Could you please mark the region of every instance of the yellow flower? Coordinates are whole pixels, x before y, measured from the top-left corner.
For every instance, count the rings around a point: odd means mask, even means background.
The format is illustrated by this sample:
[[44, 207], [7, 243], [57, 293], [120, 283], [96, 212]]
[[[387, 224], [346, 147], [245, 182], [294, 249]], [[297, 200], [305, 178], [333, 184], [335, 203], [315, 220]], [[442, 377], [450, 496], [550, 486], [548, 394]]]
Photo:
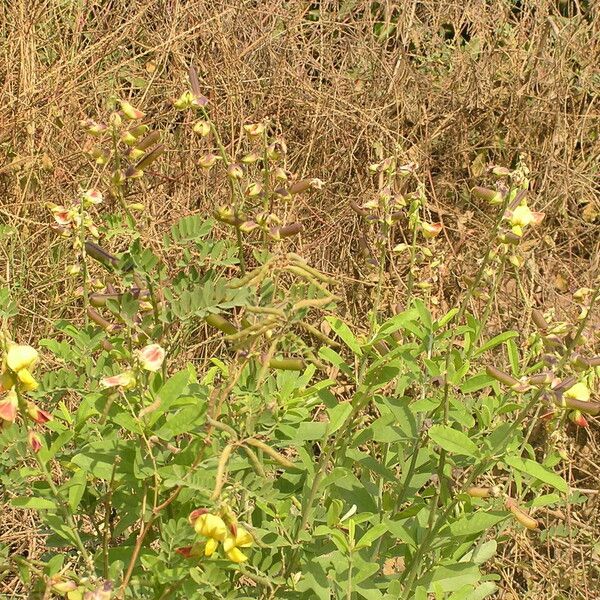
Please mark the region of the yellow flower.
[[535, 217], [533, 213], [526, 204], [522, 204], [515, 208], [511, 215], [510, 220], [511, 225], [516, 226], [525, 227], [529, 225], [535, 221]]
[[250, 533], [241, 527], [237, 527], [235, 535], [231, 533], [227, 536], [223, 543], [223, 548], [228, 557], [232, 562], [239, 563], [247, 561], [248, 557], [238, 548], [246, 548], [251, 546], [253, 542], [253, 539]]
[[[12, 388], [18, 380], [21, 384], [23, 391], [31, 391], [37, 389], [38, 385], [31, 372], [34, 368], [39, 358], [38, 352], [33, 347], [26, 345], [10, 344], [7, 351], [4, 362], [10, 371], [5, 370], [0, 376], [0, 388], [7, 390]], [[15, 373], [11, 375], [10, 370]], [[16, 379], [13, 375], [16, 374]]]
[[6, 363], [11, 370], [18, 373], [21, 369], [33, 369], [39, 358], [38, 352], [33, 347], [26, 345], [11, 344], [8, 349], [6, 356]]
[[194, 524], [195, 531], [199, 534], [216, 541], [216, 542], [225, 540], [229, 532], [225, 523], [219, 516], [209, 513], [204, 513], [197, 518]]

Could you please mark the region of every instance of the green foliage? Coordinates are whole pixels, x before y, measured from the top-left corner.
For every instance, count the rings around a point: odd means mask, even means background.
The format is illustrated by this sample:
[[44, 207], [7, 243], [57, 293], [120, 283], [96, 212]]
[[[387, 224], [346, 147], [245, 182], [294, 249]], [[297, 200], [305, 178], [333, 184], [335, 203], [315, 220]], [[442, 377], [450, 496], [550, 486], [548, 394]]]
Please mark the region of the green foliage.
[[[570, 490], [556, 468], [561, 458], [552, 448], [540, 459], [522, 422], [557, 391], [530, 378], [543, 368], [538, 356], [521, 357], [512, 329], [487, 338], [486, 317], [507, 261], [518, 264], [521, 255], [501, 236], [524, 234], [503, 210], [478, 275], [457, 306], [437, 319], [431, 314], [417, 270], [434, 256], [429, 242], [440, 230], [422, 220], [423, 189], [410, 194], [409, 223], [413, 236], [407, 309], [389, 316], [381, 307], [381, 281], [367, 327], [355, 327], [336, 304], [333, 281], [284, 248], [285, 231], [274, 214], [264, 216], [238, 194], [233, 180], [231, 202], [216, 220], [188, 216], [178, 220], [151, 250], [138, 234], [119, 258], [97, 248], [84, 256], [83, 296], [89, 323], [56, 322], [55, 336], [38, 343], [53, 360], [45, 362], [39, 388], [26, 397], [32, 402], [48, 401], [54, 417], [40, 429], [28, 415], [24, 387], [16, 383], [21, 422], [0, 431], [2, 483], [12, 494], [12, 507], [36, 511], [48, 548], [41, 562], [3, 560], [39, 589], [72, 581], [74, 600], [110, 582], [118, 598], [364, 598], [371, 600], [420, 598], [479, 599], [494, 594], [496, 577], [485, 568], [505, 527], [538, 525], [523, 507], [561, 506]], [[379, 235], [389, 236], [401, 198], [392, 206], [387, 192], [373, 205], [370, 223]], [[106, 288], [97, 294], [89, 289], [92, 252], [110, 267]], [[491, 292], [483, 318], [468, 313], [469, 300], [487, 284]], [[395, 157], [373, 167], [389, 185], [397, 181]], [[18, 313], [7, 290], [0, 289], [3, 325]], [[566, 345], [553, 376], [569, 375], [572, 345]], [[183, 95], [178, 105], [210, 118], [196, 96]], [[196, 340], [207, 324], [223, 333], [203, 339], [209, 350], [200, 357]], [[34, 429], [44, 436], [32, 462], [26, 439]], [[258, 143], [262, 155], [280, 156], [263, 130]], [[506, 202], [524, 185], [523, 171], [514, 171]], [[128, 188], [112, 174], [114, 191], [125, 204]], [[488, 368], [506, 355], [512, 376]], [[390, 244], [378, 242], [381, 265], [387, 260]], [[220, 222], [236, 234], [230, 238], [217, 231]], [[240, 223], [245, 210], [258, 220]], [[273, 199], [268, 190], [261, 199], [270, 208]], [[244, 236], [254, 231], [261, 234], [250, 243]], [[374, 33], [385, 40], [389, 26]], [[113, 136], [121, 122], [113, 116]]]

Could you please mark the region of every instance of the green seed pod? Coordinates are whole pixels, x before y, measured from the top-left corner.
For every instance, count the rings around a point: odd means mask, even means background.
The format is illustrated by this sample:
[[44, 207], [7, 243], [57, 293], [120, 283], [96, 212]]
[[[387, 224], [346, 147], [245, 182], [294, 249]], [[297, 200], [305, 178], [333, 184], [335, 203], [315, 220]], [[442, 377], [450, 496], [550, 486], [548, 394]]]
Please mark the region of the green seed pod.
[[541, 311], [534, 308], [532, 311], [532, 319], [537, 328], [543, 332], [548, 329], [548, 324]]
[[303, 321], [300, 321], [296, 324], [309, 333], [314, 337], [323, 342], [327, 345], [334, 349], [343, 347], [339, 343], [330, 338], [315, 327], [310, 324]]
[[294, 464], [282, 455], [273, 449], [265, 443], [255, 438], [250, 438], [245, 441], [246, 445], [247, 444], [255, 447], [261, 450], [276, 462], [282, 466], [287, 469], [293, 469], [297, 467]]
[[261, 477], [266, 478], [266, 474], [263, 466], [256, 454], [252, 449], [246, 446], [242, 446], [243, 450], [247, 455], [249, 459], [255, 473]]
[[301, 359], [287, 358], [289, 359], [271, 359], [268, 364], [270, 368], [278, 370], [301, 371], [306, 367], [305, 362]]
[[155, 131], [150, 133], [139, 142], [136, 144], [136, 148], [140, 150], [147, 150], [151, 146], [160, 141], [161, 135], [159, 131]]
[[238, 332], [237, 328], [229, 321], [225, 318], [218, 314], [210, 314], [205, 317], [205, 321], [210, 325], [228, 335], [234, 334]]
[[88, 307], [86, 312], [89, 318], [95, 323], [103, 329], [109, 332], [113, 331], [117, 326], [111, 323], [103, 317], [92, 307]]
[[318, 279], [324, 283], [334, 285], [337, 283], [336, 280], [311, 267], [305, 263], [292, 258], [292, 264], [305, 272], [313, 277]]
[[321, 298], [307, 299], [302, 300], [296, 303], [292, 307], [292, 311], [295, 312], [301, 310], [305, 308], [320, 308], [329, 304], [334, 300], [334, 296], [329, 295], [329, 296]]
[[269, 234], [273, 239], [278, 240], [291, 237], [300, 233], [303, 228], [302, 224], [297, 222], [289, 225], [284, 226], [274, 227], [269, 230]]
[[486, 373], [493, 378], [502, 383], [516, 389], [522, 386], [521, 382], [515, 378], [508, 374], [492, 366], [488, 365], [486, 368]]
[[256, 279], [266, 274], [267, 270], [267, 264], [262, 266], [249, 272], [243, 277], [237, 281], [229, 284], [229, 289], [239, 289], [243, 287], [247, 286]]
[[234, 449], [234, 444], [227, 444], [221, 453], [217, 467], [215, 486], [212, 494], [211, 495], [211, 500], [216, 501], [219, 497], [226, 479], [226, 469], [228, 461]]

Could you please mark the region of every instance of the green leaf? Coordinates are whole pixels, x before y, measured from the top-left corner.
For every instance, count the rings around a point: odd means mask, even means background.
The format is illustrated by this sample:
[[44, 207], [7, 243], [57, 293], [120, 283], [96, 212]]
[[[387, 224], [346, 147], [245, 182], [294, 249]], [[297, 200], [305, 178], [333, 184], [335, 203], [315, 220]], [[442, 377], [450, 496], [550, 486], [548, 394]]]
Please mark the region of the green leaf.
[[463, 516], [456, 521], [452, 522], [449, 527], [449, 531], [452, 536], [471, 536], [490, 529], [500, 522], [507, 518], [507, 513], [494, 513], [483, 511], [479, 511], [473, 514]]
[[87, 482], [87, 475], [85, 471], [81, 469], [76, 471], [69, 481], [68, 490], [68, 500], [69, 506], [73, 512], [75, 512], [85, 491]]
[[18, 497], [11, 500], [11, 505], [15, 507], [39, 510], [57, 510], [58, 508], [55, 501], [47, 498], [39, 497], [32, 497], [28, 498], [24, 497]]
[[481, 577], [478, 567], [470, 563], [458, 563], [458, 564], [438, 566], [424, 576], [419, 583], [422, 585], [427, 585], [429, 593], [433, 593], [437, 590], [445, 593], [457, 591], [466, 585], [474, 585], [478, 583]]
[[480, 390], [491, 385], [493, 383], [494, 379], [490, 377], [487, 373], [483, 372], [473, 376], [463, 383], [460, 388], [463, 393], [472, 393]]
[[433, 327], [434, 331], [442, 328], [450, 322], [459, 311], [457, 307], [453, 308], [445, 315], [438, 320], [434, 322]]
[[349, 327], [342, 321], [338, 318], [333, 316], [327, 316], [326, 320], [340, 339], [350, 348], [355, 355], [362, 356], [362, 349]]
[[508, 456], [504, 458], [504, 462], [508, 465], [533, 477], [547, 484], [552, 486], [559, 491], [564, 493], [568, 493], [568, 484], [561, 476], [547, 469], [540, 464], [532, 460], [514, 456]]
[[372, 543], [388, 531], [388, 526], [384, 523], [379, 523], [367, 531], [360, 539], [356, 545], [357, 550], [371, 546]]
[[466, 434], [462, 432], [443, 425], [434, 425], [429, 430], [428, 434], [431, 439], [443, 449], [451, 453], [474, 457], [478, 457], [478, 450], [476, 445]]
[[475, 357], [479, 356], [489, 350], [505, 342], [506, 341], [519, 336], [519, 333], [515, 331], [506, 331], [492, 338], [492, 339], [485, 343], [473, 353], [474, 358]]
[[519, 377], [521, 369], [520, 368], [520, 360], [518, 347], [514, 340], [512, 339], [508, 341], [506, 346], [513, 376]]
[[333, 407], [328, 409], [328, 413], [330, 421], [327, 430], [327, 435], [331, 435], [341, 427], [352, 411], [352, 402], [343, 402], [345, 403], [340, 403]]

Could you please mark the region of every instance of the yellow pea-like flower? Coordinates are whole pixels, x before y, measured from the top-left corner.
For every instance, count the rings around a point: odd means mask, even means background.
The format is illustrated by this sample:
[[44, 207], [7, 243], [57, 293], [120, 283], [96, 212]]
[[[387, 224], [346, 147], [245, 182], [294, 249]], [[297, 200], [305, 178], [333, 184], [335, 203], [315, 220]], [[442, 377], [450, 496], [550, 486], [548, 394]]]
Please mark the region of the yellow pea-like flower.
[[33, 347], [26, 345], [11, 344], [7, 351], [6, 358], [6, 362], [9, 368], [13, 371], [18, 372], [23, 369], [32, 370], [37, 362], [39, 358], [38, 352]]

